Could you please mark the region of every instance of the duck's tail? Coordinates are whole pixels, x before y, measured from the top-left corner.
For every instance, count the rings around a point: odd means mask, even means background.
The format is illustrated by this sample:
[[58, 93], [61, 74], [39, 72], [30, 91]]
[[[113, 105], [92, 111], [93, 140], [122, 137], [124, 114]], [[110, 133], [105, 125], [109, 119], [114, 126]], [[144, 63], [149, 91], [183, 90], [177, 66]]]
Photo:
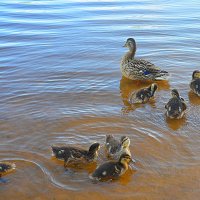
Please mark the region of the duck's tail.
[[169, 73], [166, 71], [161, 70], [161, 71], [158, 72], [155, 76], [155, 80], [168, 80], [169, 77]]

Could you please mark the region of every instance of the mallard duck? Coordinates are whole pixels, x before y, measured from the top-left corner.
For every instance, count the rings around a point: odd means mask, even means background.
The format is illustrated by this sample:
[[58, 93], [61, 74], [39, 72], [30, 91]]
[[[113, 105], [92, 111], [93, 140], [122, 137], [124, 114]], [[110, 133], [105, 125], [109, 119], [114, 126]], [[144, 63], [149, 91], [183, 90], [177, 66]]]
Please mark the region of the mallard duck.
[[104, 163], [98, 167], [97, 168], [90, 176], [91, 179], [96, 180], [97, 180], [115, 179], [121, 176], [123, 174], [128, 170], [128, 164], [131, 160], [131, 156], [125, 153], [121, 155], [118, 161], [111, 161]]
[[169, 75], [167, 71], [164, 71], [157, 67], [153, 64], [148, 61], [140, 59], [135, 59], [136, 47], [136, 43], [134, 39], [132, 38], [128, 38], [124, 46], [125, 47], [129, 48], [129, 50], [123, 57], [121, 61], [120, 68], [123, 75], [124, 76], [129, 79], [136, 80], [152, 80], [150, 81], [159, 80], [166, 80], [168, 76]]
[[0, 178], [4, 173], [8, 173], [12, 171], [16, 168], [16, 165], [14, 163], [4, 162], [0, 162]]
[[106, 142], [105, 146], [106, 150], [108, 156], [115, 159], [120, 159], [118, 158], [122, 155], [121, 154], [125, 153], [131, 156], [130, 149], [129, 150], [130, 143], [130, 139], [126, 136], [122, 136], [120, 139], [120, 140], [115, 139], [113, 135], [107, 135], [106, 138]]
[[196, 70], [193, 72], [192, 79], [192, 81], [190, 83], [190, 87], [193, 92], [199, 96], [200, 96], [200, 71]]
[[54, 156], [58, 159], [64, 160], [64, 166], [66, 167], [68, 162], [71, 161], [75, 161], [90, 162], [94, 161], [97, 159], [99, 148], [100, 150], [100, 145], [99, 143], [95, 143], [90, 146], [89, 150], [85, 150], [74, 147], [66, 146], [54, 146], [50, 147], [52, 148], [53, 157]]
[[153, 97], [158, 87], [157, 84], [154, 83], [149, 86], [149, 87], [141, 89], [135, 92], [130, 95], [129, 102], [130, 104], [141, 103], [145, 103], [149, 101], [151, 97]]
[[178, 119], [182, 118], [185, 112], [187, 107], [185, 102], [183, 98], [180, 97], [179, 92], [175, 89], [174, 88], [171, 92], [172, 97], [169, 101], [165, 106], [167, 118], [168, 117], [172, 119]]

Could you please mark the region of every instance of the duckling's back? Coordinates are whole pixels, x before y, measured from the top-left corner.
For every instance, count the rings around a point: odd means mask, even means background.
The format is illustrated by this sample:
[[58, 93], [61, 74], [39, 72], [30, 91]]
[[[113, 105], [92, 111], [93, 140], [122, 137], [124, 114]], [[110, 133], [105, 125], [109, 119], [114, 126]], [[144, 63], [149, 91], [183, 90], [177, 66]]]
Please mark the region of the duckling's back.
[[199, 96], [200, 96], [200, 79], [195, 79], [193, 80], [192, 80], [190, 84], [190, 88], [191, 88], [193, 92]]
[[184, 100], [179, 98], [171, 98], [167, 104], [166, 106], [167, 112], [169, 117], [176, 118], [182, 117], [182, 115], [185, 109], [186, 109], [184, 105]]
[[100, 180], [114, 178], [118, 178], [121, 174], [123, 170], [123, 166], [118, 162], [114, 162], [110, 161], [112, 162], [107, 162], [101, 165], [95, 170], [91, 176], [92, 179]]

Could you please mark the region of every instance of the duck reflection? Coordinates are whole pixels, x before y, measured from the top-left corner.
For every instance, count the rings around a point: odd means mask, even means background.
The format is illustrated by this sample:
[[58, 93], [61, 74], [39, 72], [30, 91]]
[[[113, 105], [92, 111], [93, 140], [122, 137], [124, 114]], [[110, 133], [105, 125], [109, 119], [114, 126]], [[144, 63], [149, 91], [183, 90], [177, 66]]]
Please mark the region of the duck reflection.
[[132, 177], [137, 171], [134, 169], [129, 168], [126, 173], [127, 174], [124, 174], [121, 178], [120, 176], [119, 183], [122, 185], [126, 185], [130, 182], [131, 182], [133, 177]]
[[166, 122], [169, 128], [171, 128], [173, 130], [177, 130], [181, 128], [186, 122], [186, 117], [185, 116], [180, 119], [174, 119], [168, 118], [166, 115]]
[[189, 100], [191, 104], [196, 105], [200, 105], [200, 97], [195, 94], [194, 92], [190, 91], [188, 93]]
[[[120, 88], [121, 98], [124, 105], [124, 106], [122, 109], [122, 113], [125, 114], [129, 113], [130, 111], [134, 111], [135, 109], [140, 108], [146, 106], [143, 104], [130, 104], [129, 102], [129, 98], [131, 94], [140, 89], [143, 88], [147, 87], [152, 84], [152, 81], [135, 81], [128, 79], [123, 76], [122, 77], [120, 81]], [[158, 91], [163, 90], [169, 90], [170, 88], [169, 82], [167, 81], [156, 81], [156, 83], [158, 87]], [[155, 107], [155, 99], [150, 99], [152, 100], [148, 102], [148, 105]]]
[[78, 172], [87, 171], [88, 173], [89, 174], [93, 172], [96, 168], [97, 167], [97, 163], [95, 162], [87, 163], [73, 162], [69, 162], [67, 168], [64, 168], [63, 165], [63, 160], [59, 160], [52, 156], [51, 159], [52, 160], [54, 161], [56, 165], [58, 165], [62, 168], [63, 168], [64, 171], [68, 171], [69, 169], [69, 171]]

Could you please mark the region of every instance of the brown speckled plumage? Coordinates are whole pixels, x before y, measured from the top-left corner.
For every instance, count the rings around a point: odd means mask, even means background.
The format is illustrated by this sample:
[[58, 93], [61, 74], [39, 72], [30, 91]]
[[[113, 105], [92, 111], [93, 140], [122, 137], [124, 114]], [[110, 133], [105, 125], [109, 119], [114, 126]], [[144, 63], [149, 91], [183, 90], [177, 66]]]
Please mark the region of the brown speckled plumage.
[[155, 66], [155, 65], [148, 61], [140, 59], [136, 59], [134, 58], [136, 50], [136, 43], [134, 39], [132, 38], [128, 38], [126, 42], [125, 47], [127, 47], [129, 48], [129, 52], [126, 53], [123, 57], [121, 61], [120, 68], [123, 75], [127, 78], [134, 80], [163, 80], [167, 79], [168, 75], [169, 75], [168, 72], [161, 70], [160, 69], [160, 68]]
[[152, 84], [148, 87], [147, 88], [143, 88], [137, 91], [132, 93], [129, 98], [129, 103], [132, 104], [141, 103], [145, 103], [149, 101], [151, 97], [152, 98], [154, 96], [155, 92], [157, 89], [157, 84], [154, 83]]
[[66, 166], [69, 161], [89, 162], [95, 161], [98, 155], [98, 150], [100, 149], [100, 145], [99, 143], [95, 143], [90, 146], [89, 150], [85, 150], [74, 147], [64, 146], [54, 146], [54, 145], [50, 148], [52, 148], [52, 152], [54, 156], [58, 159], [64, 160], [64, 166]]
[[172, 119], [178, 119], [182, 118], [185, 113], [187, 107], [185, 102], [183, 98], [180, 97], [178, 91], [175, 89], [173, 89], [171, 93], [172, 95], [172, 97], [165, 106], [166, 110], [166, 113], [167, 117], [171, 118]]
[[130, 155], [126, 154], [122, 154], [119, 159], [118, 161], [111, 161], [104, 163], [97, 168], [92, 174], [90, 177], [91, 179], [98, 180], [103, 180], [114, 179], [118, 178], [125, 173], [128, 169], [128, 163], [129, 163], [131, 159]]

